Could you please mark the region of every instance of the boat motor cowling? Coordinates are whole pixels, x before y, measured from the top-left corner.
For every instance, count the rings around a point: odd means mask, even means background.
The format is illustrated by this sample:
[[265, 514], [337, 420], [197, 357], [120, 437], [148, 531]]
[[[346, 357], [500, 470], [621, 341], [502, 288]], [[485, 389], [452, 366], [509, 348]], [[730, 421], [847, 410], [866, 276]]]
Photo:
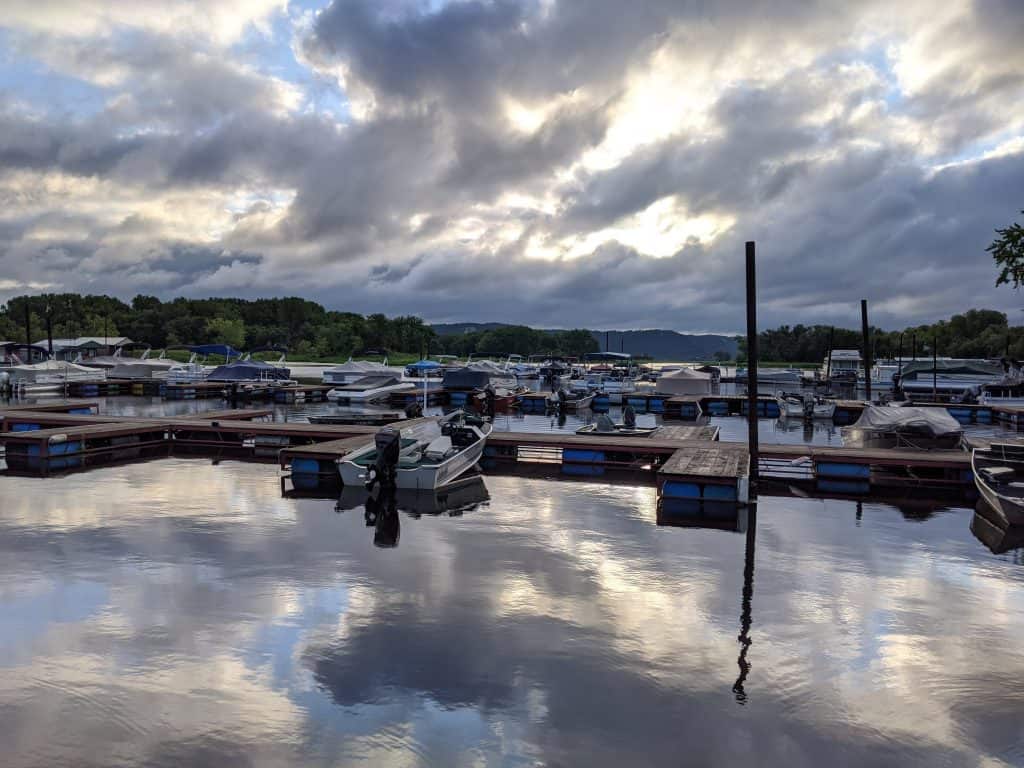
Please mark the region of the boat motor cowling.
[[375, 484], [379, 483], [384, 487], [394, 487], [396, 470], [400, 455], [401, 435], [399, 431], [392, 428], [384, 428], [377, 432], [374, 438], [376, 453], [376, 459], [370, 470], [366, 487], [371, 490]]

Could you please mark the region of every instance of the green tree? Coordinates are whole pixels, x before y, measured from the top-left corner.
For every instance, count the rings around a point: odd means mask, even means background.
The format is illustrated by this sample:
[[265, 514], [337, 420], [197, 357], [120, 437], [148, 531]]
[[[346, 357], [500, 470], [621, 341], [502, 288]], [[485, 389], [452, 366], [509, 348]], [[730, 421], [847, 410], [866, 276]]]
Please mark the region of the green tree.
[[1005, 228], [996, 230], [997, 238], [985, 249], [991, 253], [1000, 271], [996, 281], [996, 285], [1012, 283], [1014, 288], [1019, 288], [1024, 281], [1024, 228], [1016, 222]]
[[244, 322], [238, 318], [219, 317], [206, 321], [206, 331], [211, 341], [222, 344], [226, 344], [238, 349], [243, 348], [245, 344], [246, 334]]

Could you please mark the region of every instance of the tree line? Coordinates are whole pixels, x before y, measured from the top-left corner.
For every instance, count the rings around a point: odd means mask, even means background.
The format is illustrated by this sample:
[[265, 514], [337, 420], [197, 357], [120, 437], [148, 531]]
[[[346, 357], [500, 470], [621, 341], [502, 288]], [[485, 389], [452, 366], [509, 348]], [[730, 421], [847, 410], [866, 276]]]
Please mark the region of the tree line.
[[509, 326], [485, 332], [440, 336], [419, 317], [409, 315], [394, 317], [329, 310], [317, 303], [296, 297], [249, 300], [228, 298], [162, 300], [154, 296], [137, 295], [128, 303], [109, 296], [66, 293], [14, 297], [0, 308], [0, 340], [25, 341], [26, 308], [33, 342], [46, 338], [48, 321], [54, 338], [124, 336], [157, 349], [181, 345], [228, 344], [240, 350], [271, 346], [285, 346], [294, 359], [333, 360], [371, 349], [416, 356], [442, 354], [470, 355], [546, 354], [579, 355], [599, 349], [597, 343], [586, 330], [543, 332], [523, 326]]
[[[973, 309], [937, 323], [908, 327], [900, 331], [887, 331], [874, 327], [869, 328], [869, 336], [874, 359], [897, 358], [901, 349], [904, 358], [909, 358], [916, 351], [917, 357], [930, 356], [934, 348], [938, 356], [957, 358], [997, 358], [1006, 355], [1014, 359], [1024, 359], [1024, 327], [1010, 326], [1005, 313], [986, 309]], [[758, 333], [759, 358], [766, 361], [819, 363], [828, 355], [830, 334], [833, 334], [833, 349], [854, 349], [864, 352], [861, 330], [838, 328], [822, 325], [799, 325], [784, 326]], [[738, 339], [740, 360], [746, 360], [746, 338]]]

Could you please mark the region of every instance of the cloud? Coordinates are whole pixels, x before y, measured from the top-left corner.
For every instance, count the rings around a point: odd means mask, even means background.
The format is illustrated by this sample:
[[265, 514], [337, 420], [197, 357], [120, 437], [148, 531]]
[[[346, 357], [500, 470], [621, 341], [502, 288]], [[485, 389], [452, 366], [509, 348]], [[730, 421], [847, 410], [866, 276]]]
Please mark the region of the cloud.
[[[977, 305], [1013, 309], [1014, 293], [995, 289], [987, 242], [1021, 207], [1013, 180], [1022, 171], [1024, 117], [1005, 107], [1024, 97], [1024, 59], [1016, 42], [1024, 11], [1010, 0], [901, 3], [665, 3], [461, 2], [433, 4], [336, 0], [313, 12], [270, 1], [184, 4], [162, 16], [142, 6], [55, 3], [36, 16], [17, 3], [1, 23], [11, 51], [9, 77], [0, 69], [0, 197], [9, 202], [0, 215], [0, 271], [10, 281], [91, 289], [117, 270], [119, 290], [202, 295], [207, 291], [252, 296], [300, 293], [350, 310], [424, 314], [428, 319], [525, 321], [550, 326], [590, 325], [732, 331], [743, 325], [740, 256], [746, 238], [760, 241], [762, 323], [855, 322], [855, 301], [867, 296], [881, 325], [930, 320]], [[101, 93], [86, 112], [60, 96], [70, 78]]]

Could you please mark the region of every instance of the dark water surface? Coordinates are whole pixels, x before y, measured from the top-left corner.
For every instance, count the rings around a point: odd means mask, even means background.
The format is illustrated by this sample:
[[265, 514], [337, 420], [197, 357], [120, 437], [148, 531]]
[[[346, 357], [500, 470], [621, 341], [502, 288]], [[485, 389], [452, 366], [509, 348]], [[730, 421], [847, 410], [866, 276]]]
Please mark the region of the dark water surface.
[[886, 505], [765, 497], [746, 533], [656, 526], [654, 488], [488, 476], [485, 500], [455, 516], [399, 514], [389, 526], [367, 527], [360, 500], [284, 498], [275, 466], [174, 458], [45, 480], [0, 476], [0, 761], [5, 768], [40, 766], [528, 765], [997, 766], [1024, 764], [1024, 570], [1019, 549], [995, 556], [970, 533], [972, 510], [902, 511]]

